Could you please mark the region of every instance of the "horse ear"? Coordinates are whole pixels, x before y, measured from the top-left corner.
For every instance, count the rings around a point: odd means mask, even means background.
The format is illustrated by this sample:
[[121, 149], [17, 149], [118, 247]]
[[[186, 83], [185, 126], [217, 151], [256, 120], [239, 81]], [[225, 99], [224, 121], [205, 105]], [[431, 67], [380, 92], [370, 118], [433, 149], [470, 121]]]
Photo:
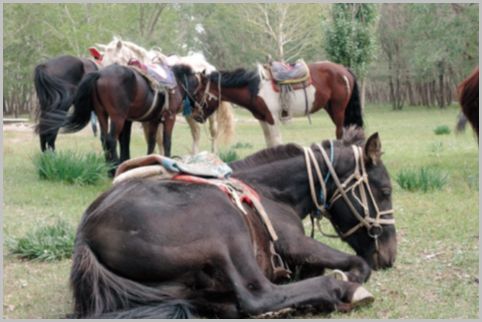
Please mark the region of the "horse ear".
[[122, 41], [120, 40], [118, 40], [116, 46], [117, 50], [120, 50], [122, 47]]
[[364, 152], [364, 158], [366, 163], [370, 162], [374, 165], [376, 165], [381, 159], [381, 143], [378, 132], [376, 132], [369, 137], [365, 145]]
[[105, 50], [107, 46], [108, 45], [97, 43], [96, 42], [96, 46], [100, 48], [100, 50], [105, 51]]

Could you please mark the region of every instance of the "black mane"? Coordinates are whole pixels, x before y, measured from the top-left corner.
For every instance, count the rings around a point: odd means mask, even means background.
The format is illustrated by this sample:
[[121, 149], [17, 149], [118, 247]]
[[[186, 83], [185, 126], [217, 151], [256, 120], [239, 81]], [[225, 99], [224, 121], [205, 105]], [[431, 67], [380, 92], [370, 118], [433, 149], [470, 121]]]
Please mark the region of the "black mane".
[[247, 169], [264, 164], [270, 163], [294, 157], [298, 155], [303, 151], [302, 147], [296, 144], [290, 143], [289, 144], [274, 146], [276, 147], [267, 148], [257, 152], [249, 156], [242, 160], [238, 160], [230, 163], [229, 166], [234, 170], [232, 171]]
[[218, 83], [220, 77], [221, 81], [221, 86], [231, 88], [235, 88], [247, 86], [252, 97], [257, 96], [259, 91], [260, 79], [258, 72], [254, 70], [249, 71], [243, 68], [239, 68], [233, 71], [228, 71], [212, 72], [208, 77], [211, 82]]

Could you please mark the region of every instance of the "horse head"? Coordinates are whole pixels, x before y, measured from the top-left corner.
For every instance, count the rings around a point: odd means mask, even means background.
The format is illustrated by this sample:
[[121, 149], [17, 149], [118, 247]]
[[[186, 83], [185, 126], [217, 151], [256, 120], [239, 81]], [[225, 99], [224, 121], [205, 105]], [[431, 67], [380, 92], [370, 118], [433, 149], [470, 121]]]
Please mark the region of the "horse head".
[[116, 63], [120, 65], [126, 66], [131, 59], [135, 59], [140, 61], [145, 64], [150, 63], [149, 56], [147, 50], [131, 42], [121, 40], [120, 38], [115, 37], [112, 41], [105, 46], [104, 54], [103, 59], [103, 65], [106, 66]]
[[369, 137], [365, 144], [361, 144], [360, 134], [354, 136], [349, 139], [344, 140], [346, 147], [335, 153], [336, 162], [323, 160], [326, 163], [336, 164], [336, 173], [331, 173], [332, 177], [327, 185], [329, 205], [328, 216], [339, 236], [351, 246], [360, 257], [364, 258], [373, 269], [387, 268], [393, 265], [396, 255], [397, 243], [393, 215], [391, 195], [392, 189], [389, 175], [381, 159], [381, 142], [377, 132]]

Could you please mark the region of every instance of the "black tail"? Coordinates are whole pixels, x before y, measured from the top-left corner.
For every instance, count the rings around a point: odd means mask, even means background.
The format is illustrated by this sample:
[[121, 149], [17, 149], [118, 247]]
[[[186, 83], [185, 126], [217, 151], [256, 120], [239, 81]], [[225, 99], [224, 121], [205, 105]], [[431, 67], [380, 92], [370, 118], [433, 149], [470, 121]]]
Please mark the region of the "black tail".
[[41, 134], [45, 132], [57, 131], [61, 125], [65, 118], [66, 113], [72, 102], [73, 97], [70, 91], [70, 84], [59, 78], [50, 75], [46, 73], [44, 63], [36, 66], [34, 73], [34, 84], [39, 102], [39, 107], [36, 111], [36, 115], [37, 123], [35, 127], [35, 132]]
[[352, 71], [348, 69], [352, 76], [354, 80], [354, 84], [351, 96], [345, 111], [344, 126], [348, 126], [353, 124], [358, 126], [363, 127], [364, 125], [362, 114], [360, 97], [358, 84], [355, 76]]
[[74, 108], [72, 113], [68, 115], [66, 120], [62, 127], [64, 132], [68, 133], [80, 131], [82, 129], [87, 125], [90, 120], [91, 116], [91, 112], [93, 109], [93, 96], [96, 92], [95, 89], [96, 83], [101, 74], [98, 72], [93, 72], [85, 75], [78, 87], [76, 94], [73, 100]]
[[73, 318], [188, 318], [192, 317], [189, 303], [170, 294], [159, 288], [147, 286], [114, 274], [100, 263], [90, 248], [84, 241], [76, 240], [70, 279], [74, 300], [74, 311]]

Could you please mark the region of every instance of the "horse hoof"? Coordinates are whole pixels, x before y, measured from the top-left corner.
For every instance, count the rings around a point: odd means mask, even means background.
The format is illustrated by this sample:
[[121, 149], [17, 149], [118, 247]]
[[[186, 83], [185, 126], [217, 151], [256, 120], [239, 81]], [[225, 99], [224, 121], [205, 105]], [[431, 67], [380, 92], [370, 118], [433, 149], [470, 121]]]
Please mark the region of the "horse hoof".
[[336, 269], [332, 271], [330, 275], [334, 277], [335, 279], [346, 282], [348, 281], [348, 277], [347, 276], [343, 271]]
[[375, 299], [373, 295], [367, 290], [364, 287], [360, 286], [355, 291], [352, 298], [351, 303], [352, 306], [355, 307], [372, 304]]

